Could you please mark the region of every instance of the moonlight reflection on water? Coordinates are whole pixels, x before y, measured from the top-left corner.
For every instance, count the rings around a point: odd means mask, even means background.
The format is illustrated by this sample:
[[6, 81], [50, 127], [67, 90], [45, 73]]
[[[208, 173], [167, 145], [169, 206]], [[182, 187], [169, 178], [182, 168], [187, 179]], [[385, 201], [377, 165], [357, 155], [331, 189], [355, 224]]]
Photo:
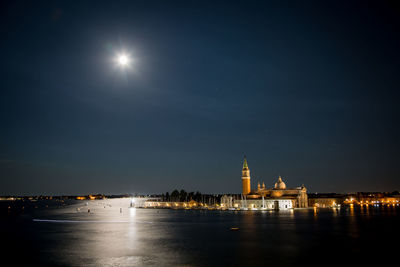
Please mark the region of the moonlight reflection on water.
[[[177, 266], [234, 266], [263, 265], [292, 266], [307, 262], [312, 265], [329, 258], [329, 263], [340, 264], [345, 256], [351, 256], [347, 261], [351, 263], [369, 263], [374, 260], [364, 256], [372, 244], [386, 242], [389, 237], [395, 239], [400, 237], [397, 227], [399, 207], [341, 209], [341, 210], [293, 210], [284, 212], [264, 211], [209, 211], [197, 210], [141, 209], [129, 208], [129, 199], [112, 199], [85, 202], [76, 201], [62, 208], [50, 205], [28, 210], [25, 214], [2, 220], [2, 234], [9, 245], [4, 252], [8, 256], [24, 250], [24, 257], [15, 257], [16, 264], [43, 266]], [[377, 248], [384, 251], [387, 257], [378, 259], [382, 261], [390, 260], [391, 247]], [[229, 231], [232, 226], [239, 227], [238, 231]]]

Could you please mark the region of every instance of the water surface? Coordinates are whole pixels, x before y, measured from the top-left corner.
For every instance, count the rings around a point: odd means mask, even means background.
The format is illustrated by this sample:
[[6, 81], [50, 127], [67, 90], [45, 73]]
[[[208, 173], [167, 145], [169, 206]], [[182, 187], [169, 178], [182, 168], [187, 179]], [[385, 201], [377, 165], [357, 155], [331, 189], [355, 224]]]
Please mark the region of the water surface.
[[[2, 259], [10, 259], [15, 265], [36, 266], [283, 266], [350, 265], [365, 266], [388, 263], [392, 260], [397, 260], [398, 243], [400, 239], [398, 207], [375, 207], [309, 210], [273, 211], [215, 211], [193, 210], [141, 209], [129, 208], [129, 199], [112, 199], [114, 200], [75, 201], [1, 202], [1, 228], [2, 244], [6, 246], [2, 250]], [[230, 231], [230, 227], [240, 227], [239, 231]]]

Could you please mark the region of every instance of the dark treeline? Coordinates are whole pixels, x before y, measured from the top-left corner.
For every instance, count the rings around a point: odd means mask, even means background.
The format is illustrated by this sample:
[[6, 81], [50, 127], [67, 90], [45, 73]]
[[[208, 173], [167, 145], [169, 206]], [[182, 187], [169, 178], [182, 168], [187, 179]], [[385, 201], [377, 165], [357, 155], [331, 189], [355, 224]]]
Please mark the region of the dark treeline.
[[171, 193], [167, 192], [166, 193], [161, 195], [162, 202], [163, 201], [185, 202], [193, 201], [191, 200], [201, 203], [212, 204], [219, 203], [220, 199], [220, 195], [214, 195], [202, 194], [198, 191], [194, 192], [187, 192], [183, 189], [179, 190], [175, 189]]
[[167, 192], [161, 196], [163, 201], [189, 201], [193, 200], [199, 202], [201, 202], [202, 198], [202, 194], [199, 191], [195, 192], [189, 192], [189, 193], [182, 189], [180, 191], [176, 189], [171, 192], [172, 193]]

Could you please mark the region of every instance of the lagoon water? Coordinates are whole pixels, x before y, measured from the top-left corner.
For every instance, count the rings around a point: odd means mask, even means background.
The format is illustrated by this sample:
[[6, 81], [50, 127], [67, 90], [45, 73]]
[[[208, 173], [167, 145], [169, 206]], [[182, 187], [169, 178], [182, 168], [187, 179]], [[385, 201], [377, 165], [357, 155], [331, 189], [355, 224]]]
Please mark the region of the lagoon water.
[[[296, 266], [334, 266], [343, 265], [366, 266], [391, 263], [397, 261], [398, 243], [400, 239], [400, 208], [396, 206], [384, 207], [362, 207], [334, 209], [275, 211], [218, 211], [196, 210], [142, 209], [129, 208], [129, 199], [113, 199], [90, 201], [73, 201], [1, 202], [0, 232], [2, 245], [2, 263], [9, 259], [12, 264], [3, 266]], [[239, 227], [239, 231], [230, 231], [230, 227]]]

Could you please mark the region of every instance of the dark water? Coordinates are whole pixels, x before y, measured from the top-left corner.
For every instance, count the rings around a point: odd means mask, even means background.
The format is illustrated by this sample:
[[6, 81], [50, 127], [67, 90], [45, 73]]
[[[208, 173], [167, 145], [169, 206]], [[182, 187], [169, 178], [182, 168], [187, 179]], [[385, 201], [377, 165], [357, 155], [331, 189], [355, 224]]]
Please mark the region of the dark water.
[[[400, 236], [399, 225], [399, 207], [343, 208], [339, 210], [300, 210], [281, 212], [173, 210], [129, 209], [129, 200], [119, 199], [102, 201], [89, 201], [87, 207], [84, 201], [61, 202], [57, 201], [21, 202], [1, 202], [1, 222], [2, 263], [10, 259], [12, 264], [3, 266], [192, 266], [334, 266], [340, 265], [367, 266], [389, 264], [397, 267], [398, 256]], [[239, 227], [240, 231], [229, 231], [232, 226]]]

